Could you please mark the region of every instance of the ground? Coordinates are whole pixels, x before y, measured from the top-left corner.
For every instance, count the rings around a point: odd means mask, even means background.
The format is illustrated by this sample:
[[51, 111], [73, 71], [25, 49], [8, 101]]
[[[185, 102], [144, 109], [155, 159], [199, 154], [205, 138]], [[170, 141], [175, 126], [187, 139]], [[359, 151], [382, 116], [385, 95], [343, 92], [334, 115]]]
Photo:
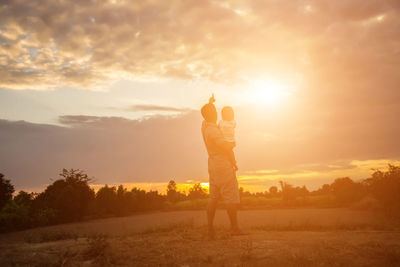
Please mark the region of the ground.
[[0, 266], [400, 266], [400, 233], [396, 225], [388, 223], [374, 213], [341, 209], [296, 209], [292, 210], [240, 211], [240, 222], [250, 235], [237, 237], [230, 236], [225, 215], [222, 210], [217, 213], [217, 238], [213, 242], [206, 239], [204, 211], [161, 212], [48, 227], [13, 233], [0, 235]]

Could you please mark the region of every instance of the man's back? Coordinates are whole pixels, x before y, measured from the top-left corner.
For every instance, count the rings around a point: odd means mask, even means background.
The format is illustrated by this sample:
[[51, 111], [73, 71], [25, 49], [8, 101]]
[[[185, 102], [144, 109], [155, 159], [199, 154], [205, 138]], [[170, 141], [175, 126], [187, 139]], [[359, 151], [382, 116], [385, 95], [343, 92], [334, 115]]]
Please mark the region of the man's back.
[[221, 152], [216, 143], [215, 139], [218, 139], [220, 135], [222, 139], [222, 135], [218, 128], [218, 127], [215, 123], [211, 123], [204, 120], [202, 124], [202, 134], [204, 142], [206, 146], [209, 158], [217, 156], [221, 154]]

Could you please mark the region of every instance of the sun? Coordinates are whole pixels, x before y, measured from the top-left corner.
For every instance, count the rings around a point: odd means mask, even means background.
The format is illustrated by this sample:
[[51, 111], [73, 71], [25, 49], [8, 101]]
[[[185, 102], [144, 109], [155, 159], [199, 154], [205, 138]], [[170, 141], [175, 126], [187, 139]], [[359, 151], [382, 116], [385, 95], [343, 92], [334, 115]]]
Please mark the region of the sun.
[[266, 106], [275, 106], [281, 103], [283, 99], [290, 95], [289, 88], [284, 84], [278, 81], [271, 79], [261, 79], [250, 82], [246, 93], [248, 99], [251, 103]]
[[208, 190], [209, 188], [209, 183], [207, 182], [203, 182], [201, 183], [200, 183], [202, 187]]

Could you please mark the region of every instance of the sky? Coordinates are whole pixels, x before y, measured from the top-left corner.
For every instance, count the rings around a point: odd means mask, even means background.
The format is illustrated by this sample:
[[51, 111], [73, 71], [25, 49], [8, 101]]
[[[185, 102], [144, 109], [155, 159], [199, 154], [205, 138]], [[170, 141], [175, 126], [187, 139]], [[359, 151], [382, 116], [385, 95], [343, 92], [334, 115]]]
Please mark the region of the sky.
[[293, 184], [314, 189], [339, 177], [348, 176], [356, 180], [369, 177], [374, 169], [384, 169], [388, 163], [400, 164], [400, 103], [400, 2], [396, 0], [371, 0], [303, 1], [299, 0], [165, 1], [148, 0], [138, 1], [103, 1], [8, 0], [0, 2], [0, 170], [18, 189], [40, 191], [65, 168], [83, 169], [95, 179], [94, 184], [122, 184], [150, 189], [163, 190], [170, 179], [183, 184], [207, 181], [207, 157], [200, 131], [201, 119], [199, 110], [214, 92], [218, 111], [227, 104], [235, 109], [237, 147], [235, 151], [239, 168], [238, 174], [239, 184], [250, 191], [263, 191], [283, 180]]

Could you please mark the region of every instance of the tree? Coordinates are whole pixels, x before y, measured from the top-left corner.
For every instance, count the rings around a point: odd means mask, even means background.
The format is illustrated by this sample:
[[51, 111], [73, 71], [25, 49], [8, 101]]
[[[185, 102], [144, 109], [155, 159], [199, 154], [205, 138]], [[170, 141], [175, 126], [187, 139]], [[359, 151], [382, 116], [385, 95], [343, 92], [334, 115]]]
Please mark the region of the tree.
[[167, 197], [168, 201], [172, 202], [173, 203], [182, 200], [186, 197], [185, 194], [182, 193], [177, 190], [177, 186], [175, 181], [174, 180], [170, 180], [167, 186]]
[[356, 183], [351, 179], [349, 177], [345, 177], [343, 178], [339, 178], [335, 179], [335, 180], [330, 187], [331, 187], [333, 193], [339, 205], [346, 205], [357, 200], [361, 197], [362, 190], [361, 185]]
[[207, 197], [207, 193], [206, 189], [202, 187], [200, 183], [196, 183], [198, 184], [194, 184], [192, 188], [189, 189], [188, 199], [203, 199]]
[[146, 200], [146, 191], [138, 188], [136, 187], [135, 187], [131, 189], [130, 194], [130, 206], [132, 209], [132, 211], [141, 211], [146, 210], [145, 204]]
[[24, 191], [19, 191], [19, 192], [14, 198], [15, 203], [19, 205], [24, 205], [22, 206], [30, 207], [32, 204], [33, 199], [35, 194], [33, 193], [28, 193]]
[[293, 193], [294, 190], [292, 185], [282, 181], [279, 182], [279, 183], [281, 187], [282, 195], [282, 200], [285, 205], [287, 205], [291, 203], [295, 200], [295, 196]]
[[167, 192], [170, 191], [174, 191], [176, 192], [177, 190], [177, 186], [175, 181], [174, 180], [170, 180], [167, 186]]
[[28, 193], [21, 190], [12, 200], [7, 202], [5, 206], [3, 207], [2, 212], [0, 216], [0, 231], [4, 231], [17, 230], [31, 227], [34, 225], [33, 221], [34, 221], [32, 212], [31, 207], [33, 200], [34, 193]]
[[11, 185], [10, 180], [8, 180], [4, 179], [4, 176], [1, 172], [0, 175], [0, 211], [8, 201], [12, 199], [12, 195], [14, 192], [14, 188], [12, 184]]
[[276, 196], [278, 192], [278, 188], [275, 186], [271, 186], [269, 189], [269, 193], [272, 197]]
[[57, 222], [68, 222], [78, 220], [88, 213], [89, 204], [94, 200], [94, 191], [90, 188], [88, 184], [91, 180], [83, 171], [71, 169], [69, 170], [63, 169], [60, 176], [64, 178], [55, 181], [44, 190], [35, 200], [39, 205], [38, 209], [50, 209], [50, 214], [54, 211]]
[[117, 209], [118, 203], [116, 187], [115, 186], [111, 187], [110, 188], [107, 184], [105, 186], [99, 189], [96, 194], [95, 199], [96, 207], [97, 211], [101, 214], [117, 214]]
[[120, 216], [128, 213], [129, 205], [127, 195], [127, 189], [122, 186], [124, 185], [119, 185], [116, 192], [117, 203], [116, 210], [117, 215], [119, 215]]
[[302, 186], [304, 187], [296, 187], [297, 194], [301, 196], [303, 201], [303, 204], [306, 204], [307, 197], [309, 194], [309, 192], [305, 185]]
[[320, 188], [321, 193], [325, 194], [329, 194], [331, 192], [331, 188], [329, 184], [324, 184], [321, 188], [321, 190]]
[[290, 205], [297, 204], [295, 203], [298, 197], [301, 197], [304, 205], [307, 196], [309, 192], [305, 186], [301, 187], [295, 187], [292, 185], [282, 181], [280, 181], [282, 196], [283, 203], [286, 205]]
[[162, 209], [165, 201], [165, 196], [160, 195], [157, 190], [155, 191], [150, 190], [150, 191], [145, 193], [145, 200], [144, 204], [145, 204], [143, 208], [146, 210], [157, 210]]
[[369, 190], [372, 194], [382, 205], [383, 209], [395, 215], [400, 215], [400, 166], [397, 166], [389, 164], [388, 167], [388, 171], [384, 172], [378, 170], [373, 173], [371, 178], [366, 181]]
[[176, 196], [177, 194], [177, 188], [176, 184], [174, 180], [170, 180], [167, 186], [167, 199], [171, 202], [176, 202], [177, 200]]

